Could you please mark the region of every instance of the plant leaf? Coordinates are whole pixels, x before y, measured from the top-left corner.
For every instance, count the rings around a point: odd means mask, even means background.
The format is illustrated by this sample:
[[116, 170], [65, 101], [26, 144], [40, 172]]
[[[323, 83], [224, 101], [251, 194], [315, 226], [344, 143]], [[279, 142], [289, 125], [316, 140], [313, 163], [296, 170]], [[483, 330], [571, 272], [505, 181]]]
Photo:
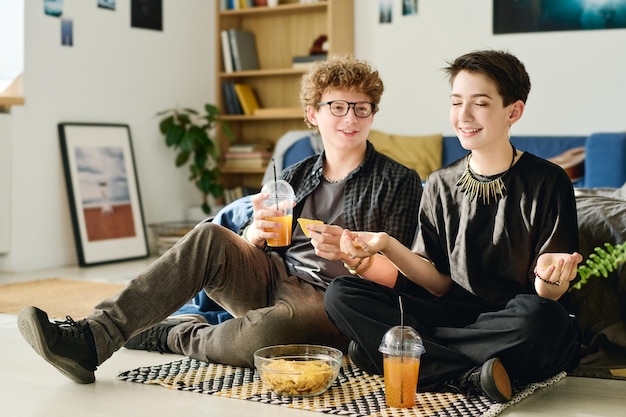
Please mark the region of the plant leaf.
[[185, 132], [185, 130], [180, 126], [172, 123], [169, 127], [167, 131], [165, 140], [166, 146], [171, 147], [175, 147], [175, 148], [179, 146]]

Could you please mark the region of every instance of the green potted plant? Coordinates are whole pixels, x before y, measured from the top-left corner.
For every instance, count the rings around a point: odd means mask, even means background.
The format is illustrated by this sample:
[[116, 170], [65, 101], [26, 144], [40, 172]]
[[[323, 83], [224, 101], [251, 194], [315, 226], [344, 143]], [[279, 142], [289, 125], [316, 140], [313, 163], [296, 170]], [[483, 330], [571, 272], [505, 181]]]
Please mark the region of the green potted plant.
[[188, 165], [190, 174], [189, 178], [201, 192], [202, 200], [202, 210], [207, 215], [211, 213], [211, 208], [209, 204], [209, 195], [219, 200], [223, 195], [223, 187], [220, 182], [220, 172], [218, 163], [220, 153], [217, 135], [218, 127], [230, 142], [235, 138], [229, 125], [221, 119], [219, 110], [214, 104], [204, 104], [205, 114], [201, 114], [196, 110], [188, 108], [177, 108], [160, 111], [157, 116], [161, 117], [159, 125], [160, 132], [165, 136], [166, 146], [174, 149], [177, 153], [175, 163], [177, 167]]

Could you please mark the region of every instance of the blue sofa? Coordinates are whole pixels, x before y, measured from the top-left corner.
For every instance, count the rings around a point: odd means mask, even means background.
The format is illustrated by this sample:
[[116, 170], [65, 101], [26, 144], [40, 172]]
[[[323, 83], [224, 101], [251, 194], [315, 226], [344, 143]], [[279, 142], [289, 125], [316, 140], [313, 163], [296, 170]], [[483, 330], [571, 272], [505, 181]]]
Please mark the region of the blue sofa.
[[[512, 136], [511, 141], [517, 148], [547, 159], [560, 155], [574, 148], [584, 147], [585, 151], [584, 168], [584, 175], [574, 185], [581, 188], [596, 188], [600, 187], [615, 188], [622, 186], [626, 181], [626, 132], [612, 132], [610, 133], [594, 133], [588, 136], [578, 135], [542, 135]], [[278, 142], [285, 140], [289, 142], [289, 147], [281, 147], [281, 155], [275, 155], [276, 159], [281, 158], [283, 168], [317, 152], [316, 149], [320, 149], [319, 136], [308, 134], [304, 131], [296, 131], [285, 134]], [[462, 148], [456, 136], [441, 136], [441, 154], [440, 165], [444, 167], [467, 154], [467, 150]], [[409, 143], [412, 136], [403, 136], [404, 143]], [[298, 140], [294, 140], [294, 134], [303, 136]], [[414, 136], [416, 140], [423, 137]], [[419, 147], [411, 150], [419, 151]]]
[[[511, 141], [517, 148], [547, 159], [559, 155], [572, 148], [585, 147], [584, 176], [573, 185], [583, 188], [596, 188], [600, 187], [615, 188], [621, 187], [626, 181], [626, 132], [620, 133], [595, 133], [588, 136], [511, 136]], [[448, 164], [468, 153], [460, 145], [457, 136], [444, 136], [443, 141], [443, 150], [442, 167]]]

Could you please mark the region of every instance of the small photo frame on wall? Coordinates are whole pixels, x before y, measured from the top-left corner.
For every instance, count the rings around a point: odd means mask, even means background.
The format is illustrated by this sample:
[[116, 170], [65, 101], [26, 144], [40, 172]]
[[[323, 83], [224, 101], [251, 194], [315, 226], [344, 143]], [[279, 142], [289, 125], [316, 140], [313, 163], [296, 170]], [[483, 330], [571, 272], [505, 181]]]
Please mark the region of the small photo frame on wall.
[[79, 265], [88, 266], [120, 261], [145, 258], [149, 256], [149, 251], [137, 178], [129, 126], [120, 124], [61, 123], [58, 126], [59, 138]]
[[163, 31], [163, 11], [162, 0], [131, 0], [131, 27], [140, 28], [159, 31]]

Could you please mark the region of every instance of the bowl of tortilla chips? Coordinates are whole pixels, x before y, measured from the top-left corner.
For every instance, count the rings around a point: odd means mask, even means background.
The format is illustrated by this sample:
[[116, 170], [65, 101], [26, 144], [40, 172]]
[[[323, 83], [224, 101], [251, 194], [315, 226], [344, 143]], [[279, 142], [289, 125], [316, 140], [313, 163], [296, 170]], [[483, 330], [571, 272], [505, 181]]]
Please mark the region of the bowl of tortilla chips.
[[286, 396], [303, 397], [315, 396], [321, 394], [331, 387], [338, 375], [342, 364], [343, 356], [341, 351], [331, 347], [301, 344], [271, 346], [257, 350], [254, 355], [254, 363], [264, 384], [277, 394]]

